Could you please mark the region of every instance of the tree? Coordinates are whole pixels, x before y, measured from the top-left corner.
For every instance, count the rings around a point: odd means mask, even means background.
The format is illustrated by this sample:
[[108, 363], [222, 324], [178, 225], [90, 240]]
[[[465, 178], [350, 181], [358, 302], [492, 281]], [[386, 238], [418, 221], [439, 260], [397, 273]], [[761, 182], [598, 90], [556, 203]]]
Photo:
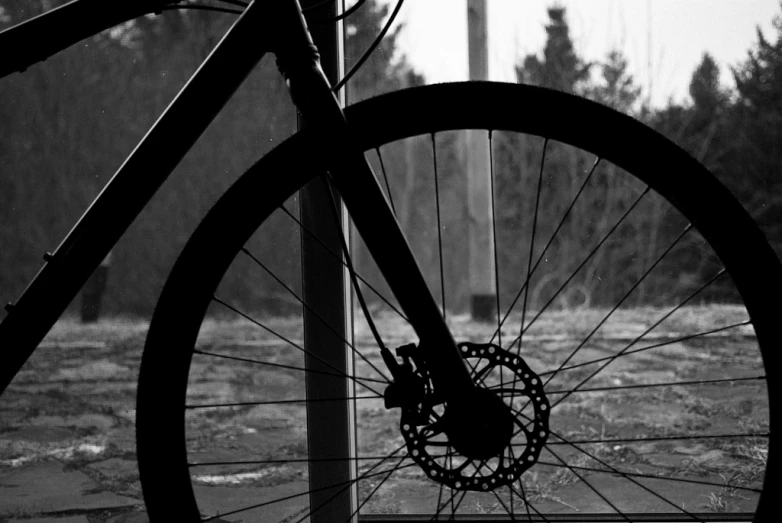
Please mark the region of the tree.
[[[731, 69], [737, 88], [732, 93], [721, 86], [719, 69], [714, 59], [706, 52], [693, 73], [689, 87], [690, 103], [671, 104], [651, 115], [650, 124], [686, 149], [732, 191], [765, 232], [778, 254], [782, 252], [782, 182], [780, 176], [782, 169], [782, 17], [778, 16], [773, 23], [777, 33], [776, 42], [771, 42], [758, 30], [758, 41], [749, 52], [746, 60]], [[678, 263], [685, 272], [704, 275], [713, 270], [719, 262], [701, 250], [699, 238], [692, 238]], [[726, 290], [718, 282], [710, 292], [720, 294]]]
[[518, 81], [571, 93], [578, 93], [580, 84], [588, 79], [590, 64], [585, 63], [575, 52], [566, 17], [566, 10], [562, 7], [553, 7], [548, 9], [549, 23], [545, 28], [547, 37], [542, 59], [532, 53], [524, 59], [522, 66], [516, 68]]
[[757, 42], [749, 52], [745, 61], [732, 69], [736, 85], [736, 101], [730, 115], [731, 155], [731, 186], [739, 193], [743, 203], [760, 223], [775, 247], [778, 254], [782, 253], [782, 158], [782, 13], [773, 20], [776, 33], [776, 42], [769, 41], [758, 28], [757, 33]]
[[634, 79], [628, 71], [628, 61], [620, 50], [612, 50], [608, 54], [605, 62], [598, 64], [601, 72], [600, 83], [588, 89], [585, 95], [603, 104], [625, 113], [632, 113], [641, 93], [641, 88], [636, 84]]
[[[349, 102], [353, 103], [373, 96], [407, 87], [424, 84], [423, 77], [414, 71], [403, 55], [399, 55], [397, 40], [404, 26], [396, 22], [394, 27], [385, 35], [377, 47], [349, 83]], [[388, 4], [382, 4], [374, 0], [369, 0], [346, 20], [346, 50], [345, 54], [346, 72], [351, 69], [370, 47], [384, 27], [392, 6]]]
[[716, 63], [709, 53], [704, 53], [701, 61], [694, 72], [689, 87], [689, 93], [692, 100], [695, 113], [695, 120], [693, 124], [697, 130], [701, 128], [708, 122], [715, 120], [728, 102], [726, 94], [720, 85], [720, 71]]
[[[0, 80], [0, 212], [0, 287], [6, 300], [14, 300], [41, 265], [41, 254], [55, 247], [203, 59], [234, 17], [202, 11], [167, 11], [161, 15], [145, 17], [85, 40], [30, 68], [24, 74], [14, 74]], [[106, 302], [108, 311], [149, 315], [174, 260], [197, 223], [236, 176], [245, 170], [256, 158], [295, 130], [295, 115], [273, 61], [267, 61], [248, 78], [115, 248]], [[2, 23], [10, 25], [55, 6], [55, 2], [3, 2]], [[244, 293], [240, 274], [227, 279], [228, 292], [254, 305], [263, 288]], [[269, 265], [285, 267], [279, 274], [290, 275], [288, 260], [274, 259]], [[263, 231], [260, 238], [269, 238], [274, 232]], [[299, 241], [291, 234], [284, 237], [290, 242]]]

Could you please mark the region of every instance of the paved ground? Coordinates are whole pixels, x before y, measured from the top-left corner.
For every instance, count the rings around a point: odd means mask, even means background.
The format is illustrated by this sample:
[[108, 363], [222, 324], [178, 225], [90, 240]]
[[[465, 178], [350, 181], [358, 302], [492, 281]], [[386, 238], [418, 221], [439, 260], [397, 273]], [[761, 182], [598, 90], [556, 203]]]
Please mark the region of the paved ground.
[[135, 383], [143, 344], [145, 324], [101, 323], [91, 327], [84, 327], [75, 322], [59, 322], [0, 400], [0, 521], [79, 523], [91, 522], [138, 523], [148, 521], [143, 509], [135, 455], [134, 430]]
[[[147, 325], [114, 321], [87, 326], [68, 320], [59, 322], [0, 400], [0, 522], [148, 522], [143, 506], [136, 462], [134, 431], [136, 382]], [[701, 431], [713, 434], [729, 433], [767, 417], [762, 391], [753, 383], [722, 388], [704, 385], [689, 391], [657, 392], [588, 395], [559, 410], [551, 429], [573, 438], [591, 438], [611, 430], [609, 437], [676, 434]], [[622, 468], [631, 466], [633, 472], [692, 476], [722, 483], [731, 470], [742, 484], [754, 486], [766, 452], [761, 443], [706, 442], [595, 446], [602, 459]], [[213, 456], [286, 455], [306, 449], [301, 412], [292, 407], [273, 406], [194, 416], [189, 422], [198, 437], [189, 442], [189, 449], [205, 460]], [[638, 369], [647, 383], [745, 375], [760, 368], [757, 356], [744, 356], [745, 330], [734, 329], [706, 341], [670, 344], [660, 352], [640, 353], [638, 358], [615, 364], [615, 372], [595, 383], [601, 385], [636, 382]], [[266, 371], [229, 360], [217, 365], [203, 358], [194, 362], [191, 396], [202, 402], [301, 397], [300, 381], [292, 370]], [[214, 468], [194, 476], [199, 501], [221, 513], [243, 496], [284, 497], [303, 488], [306, 473], [293, 467], [276, 466], [233, 470]], [[569, 471], [540, 467], [526, 485], [532, 500], [543, 510], [604, 510], [582, 480]], [[204, 332], [206, 344], [216, 351], [292, 364], [294, 352], [251, 326], [217, 324]], [[401, 471], [376, 494], [365, 510], [372, 512], [407, 512], [430, 509], [439, 489], [413, 468]], [[387, 445], [400, 442], [397, 414], [381, 408], [381, 400], [371, 399], [358, 406], [359, 450], [369, 455], [387, 451]], [[660, 492], [678, 503], [690, 502], [692, 510], [751, 510], [755, 502], [751, 495], [707, 486], [673, 483], [660, 486]], [[556, 321], [539, 329], [544, 335], [529, 338], [527, 363], [534, 368], [547, 368], [560, 360], [572, 337], [560, 324], [577, 331], [576, 321]], [[617, 351], [634, 331], [642, 331], [650, 314], [623, 319], [580, 357], [592, 360]], [[639, 498], [629, 483], [606, 474], [592, 474], [590, 482], [620, 500]], [[475, 513], [500, 509], [488, 494], [478, 493], [461, 507]], [[716, 309], [703, 311], [710, 326], [735, 323], [732, 311]], [[705, 330], [687, 316], [658, 338]], [[402, 328], [383, 322], [389, 343], [403, 344]], [[472, 324], [454, 325], [460, 339], [480, 334]], [[289, 517], [282, 511], [302, 512], [292, 505], [274, 505], [275, 521]], [[278, 325], [291, 339], [298, 339], [298, 325]], [[357, 343], [369, 343], [368, 329], [358, 324]], [[562, 454], [578, 465], [592, 466], [583, 456]], [[358, 362], [359, 376], [370, 376], [367, 364]]]

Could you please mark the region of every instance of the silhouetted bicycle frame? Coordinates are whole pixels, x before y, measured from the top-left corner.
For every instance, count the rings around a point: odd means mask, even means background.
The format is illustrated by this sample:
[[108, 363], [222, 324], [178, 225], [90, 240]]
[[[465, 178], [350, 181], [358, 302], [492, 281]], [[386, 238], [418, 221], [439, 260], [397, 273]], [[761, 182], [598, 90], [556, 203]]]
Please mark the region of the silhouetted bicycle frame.
[[[0, 325], [0, 351], [4, 363], [0, 371], [0, 394], [7, 386], [100, 263], [254, 67], [268, 52], [276, 55], [278, 67], [288, 83], [292, 98], [307, 125], [319, 134], [316, 154], [321, 154], [359, 233], [370, 230], [363, 238], [426, 350], [427, 361], [438, 361], [430, 370], [433, 384], [452, 405], [466, 405], [475, 399], [475, 388], [436, 303], [428, 289], [396, 219], [362, 152], [352, 146], [351, 130], [321, 68], [318, 55], [297, 0], [251, 2], [201, 66], [197, 70], [54, 252], [44, 254], [45, 264], [16, 303], [7, 305], [8, 314]], [[22, 70], [81, 40], [132, 18], [159, 11], [174, 0], [149, 0], [114, 2], [99, 0], [75, 0], [0, 33], [0, 49], [14, 49], [14, 54], [0, 66], [0, 77]], [[390, 351], [381, 346], [388, 359]]]

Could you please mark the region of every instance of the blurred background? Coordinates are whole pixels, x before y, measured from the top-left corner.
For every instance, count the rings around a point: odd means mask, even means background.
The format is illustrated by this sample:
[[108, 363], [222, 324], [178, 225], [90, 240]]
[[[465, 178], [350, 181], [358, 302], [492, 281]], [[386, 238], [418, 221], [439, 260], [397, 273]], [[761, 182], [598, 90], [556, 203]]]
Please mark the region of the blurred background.
[[[762, 227], [778, 254], [782, 252], [782, 21], [782, 5], [775, 1], [674, 2], [516, 2], [488, 0], [489, 79], [540, 85], [585, 96], [637, 117], [683, 146], [730, 188]], [[13, 302], [41, 265], [43, 252], [52, 251], [228, 27], [235, 15], [192, 10], [169, 11], [114, 28], [0, 82], [0, 299]], [[268, 59], [246, 82], [112, 252], [101, 314], [148, 318], [174, 260], [202, 216], [228, 186], [254, 161], [296, 130], [295, 114], [274, 65]], [[348, 103], [409, 86], [467, 78], [466, 2], [407, 1], [380, 47], [348, 86]], [[431, 148], [415, 139], [386, 147], [393, 198], [406, 211], [401, 219], [421, 257], [433, 257], [434, 214], [430, 211], [432, 178], [417, 172], [430, 164]], [[650, 211], [624, 231], [608, 254], [617, 273], [648, 258], [678, 224], [666, 211]], [[370, 0], [345, 23], [347, 70], [362, 55], [393, 10], [394, 2]], [[299, 277], [296, 255], [300, 239], [291, 220], [259, 231], [261, 244], [281, 246], [266, 253], [273, 269], [295, 287]], [[458, 138], [443, 137], [437, 148], [444, 201], [460, 201], [458, 183], [448, 183], [463, 174], [465, 161]], [[232, 299], [255, 311], [280, 307], [272, 282], [246, 287], [240, 273], [224, 284]], [[456, 248], [448, 253], [449, 309], [464, 310], [468, 301], [466, 258]], [[59, 0], [0, 0], [0, 29], [65, 3]], [[710, 258], [698, 256], [698, 239], [693, 237], [676, 273], [663, 272], [647, 285], [667, 285], [665, 278], [699, 278], [714, 268]], [[523, 149], [500, 138], [494, 144], [505, 165], [532, 169], [538, 162], [535, 143]], [[569, 187], [590, 160], [564, 150], [552, 157], [551, 168], [564, 175], [552, 182]], [[500, 192], [501, 219], [512, 226], [527, 190], [521, 184]], [[443, 216], [444, 230], [458, 237], [467, 210], [450, 205]], [[617, 299], [586, 288], [593, 304]], [[373, 273], [356, 242], [358, 264]], [[582, 248], [574, 235], [568, 248], [573, 253]], [[501, 252], [510, 262], [526, 258]], [[497, 172], [499, 188], [504, 184], [502, 168]]]

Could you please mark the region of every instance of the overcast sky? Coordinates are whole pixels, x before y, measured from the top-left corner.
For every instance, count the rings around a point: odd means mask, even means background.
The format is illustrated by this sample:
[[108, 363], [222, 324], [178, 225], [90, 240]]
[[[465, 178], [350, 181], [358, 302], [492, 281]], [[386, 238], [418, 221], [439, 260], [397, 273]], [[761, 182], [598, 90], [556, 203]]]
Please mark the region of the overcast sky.
[[[723, 69], [722, 82], [732, 86], [728, 67], [744, 59], [748, 50], [756, 41], [756, 27], [760, 26], [767, 38], [776, 40], [771, 19], [782, 12], [778, 0], [488, 0], [490, 80], [514, 81], [513, 65], [524, 54], [540, 51], [545, 41], [546, 9], [554, 4], [566, 7], [572, 36], [578, 52], [588, 60], [602, 59], [611, 48], [620, 48], [628, 58], [634, 75], [647, 92], [650, 85], [654, 105], [662, 105], [670, 95], [679, 100], [686, 97], [689, 78], [705, 50], [711, 53]], [[406, 0], [399, 15], [405, 26], [401, 39], [402, 50], [416, 69], [423, 72], [429, 83], [467, 79], [466, 16], [466, 0]]]

